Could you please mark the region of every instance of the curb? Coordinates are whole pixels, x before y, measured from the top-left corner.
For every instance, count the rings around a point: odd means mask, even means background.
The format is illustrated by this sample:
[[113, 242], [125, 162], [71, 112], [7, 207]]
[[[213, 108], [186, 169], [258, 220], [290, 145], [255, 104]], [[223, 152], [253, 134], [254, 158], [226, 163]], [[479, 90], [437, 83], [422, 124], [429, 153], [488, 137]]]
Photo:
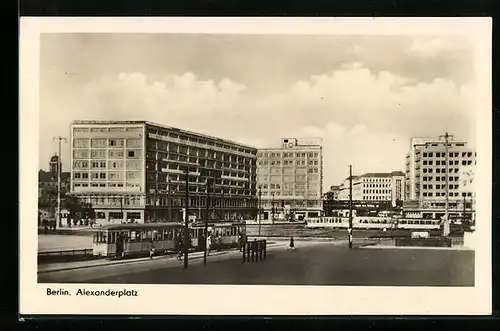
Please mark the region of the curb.
[[[56, 269], [42, 270], [37, 272], [38, 274], [42, 274], [55, 272], [76, 270], [81, 269], [86, 269], [98, 267], [117, 265], [121, 265], [133, 263], [137, 263], [150, 261], [150, 258], [143, 258], [139, 259], [121, 260], [111, 262], [92, 265], [87, 265], [72, 267], [65, 267]], [[237, 251], [224, 251], [220, 252], [213, 252], [210, 256], [215, 256], [222, 255]], [[155, 260], [164, 259], [170, 260], [175, 258], [175, 256], [159, 256]], [[188, 260], [194, 260], [198, 259], [203, 258], [204, 254], [199, 254], [201, 255], [193, 256], [189, 257]], [[269, 247], [270, 248], [277, 247], [281, 245], [274, 245]]]
[[[53, 272], [66, 271], [81, 269], [86, 269], [98, 267], [117, 265], [121, 265], [133, 263], [137, 263], [150, 261], [150, 258], [142, 258], [140, 259], [120, 260], [113, 262], [99, 264], [91, 265], [86, 265], [74, 267], [67, 267], [55, 269], [43, 270], [36, 272], [39, 274], [49, 273]], [[168, 257], [164, 256], [159, 256], [155, 260], [164, 259], [170, 260], [175, 258], [175, 256]], [[202, 258], [204, 255], [199, 256], [189, 257], [188, 260], [192, 260]], [[229, 252], [223, 252], [218, 254], [212, 253], [212, 256], [223, 255]]]
[[419, 250], [442, 250], [463, 251], [475, 251], [474, 249], [467, 247], [430, 247], [408, 246], [388, 246], [364, 245], [366, 246], [362, 246], [359, 248], [370, 249], [399, 249], [408, 250], [412, 249]]

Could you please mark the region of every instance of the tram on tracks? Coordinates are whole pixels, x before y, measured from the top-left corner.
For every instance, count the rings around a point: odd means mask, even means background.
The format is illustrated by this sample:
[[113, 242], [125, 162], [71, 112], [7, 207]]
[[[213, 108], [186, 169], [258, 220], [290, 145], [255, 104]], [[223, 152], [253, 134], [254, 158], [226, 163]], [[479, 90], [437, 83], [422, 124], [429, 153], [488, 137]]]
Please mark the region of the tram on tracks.
[[[353, 218], [353, 229], [377, 229], [381, 230], [386, 229], [401, 229], [424, 230], [440, 229], [441, 224], [441, 220], [425, 219], [401, 218], [385, 217], [357, 216]], [[313, 218], [307, 219], [306, 228], [324, 228], [347, 229], [349, 226], [349, 217], [321, 217], [319, 218]]]
[[[107, 257], [122, 257], [148, 254], [152, 246], [155, 248], [155, 252], [162, 253], [173, 252], [177, 250], [177, 246], [184, 234], [184, 224], [180, 223], [145, 223], [143, 224], [113, 224], [102, 226], [95, 231], [93, 241], [93, 255]], [[215, 242], [223, 247], [232, 247], [238, 245], [239, 236], [245, 234], [245, 225], [242, 223], [219, 223], [215, 222], [208, 224], [208, 234], [214, 238], [213, 243]], [[205, 226], [204, 222], [198, 223], [194, 222], [189, 225], [189, 233], [190, 249], [195, 250], [204, 250]]]

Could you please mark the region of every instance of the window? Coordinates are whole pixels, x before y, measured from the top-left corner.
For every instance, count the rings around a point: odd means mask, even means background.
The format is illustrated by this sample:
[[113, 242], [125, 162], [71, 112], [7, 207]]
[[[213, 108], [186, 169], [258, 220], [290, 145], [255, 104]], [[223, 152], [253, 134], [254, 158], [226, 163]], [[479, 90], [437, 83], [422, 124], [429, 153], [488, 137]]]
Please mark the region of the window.
[[88, 148], [89, 146], [89, 139], [74, 139], [73, 144], [74, 147], [77, 148]]
[[127, 157], [135, 157], [135, 151], [128, 151], [127, 155], [129, 156]]
[[142, 143], [143, 142], [139, 139], [127, 139], [126, 144], [127, 147], [141, 147]]
[[99, 176], [100, 179], [106, 179], [106, 173], [100, 173]]
[[91, 147], [95, 148], [96, 147], [106, 147], [106, 143], [107, 143], [106, 139], [92, 139], [91, 142]]
[[73, 165], [74, 169], [87, 169], [88, 167], [88, 161], [74, 161]]
[[92, 158], [106, 158], [106, 150], [92, 150], [91, 155]]
[[82, 159], [89, 158], [89, 151], [87, 150], [74, 150], [73, 153], [73, 158], [78, 159]]

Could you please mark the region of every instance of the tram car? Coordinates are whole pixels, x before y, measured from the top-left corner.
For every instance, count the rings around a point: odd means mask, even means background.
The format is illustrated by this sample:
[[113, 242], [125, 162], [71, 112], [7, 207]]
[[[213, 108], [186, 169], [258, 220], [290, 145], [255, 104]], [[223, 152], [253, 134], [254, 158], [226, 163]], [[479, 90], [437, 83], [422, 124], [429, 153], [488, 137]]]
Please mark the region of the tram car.
[[[416, 219], [408, 218], [410, 219], [386, 217], [375, 217], [369, 216], [363, 217], [353, 217], [353, 229], [377, 229], [381, 230], [386, 229], [400, 229], [423, 230], [440, 229], [440, 220], [422, 219]], [[307, 220], [306, 228], [323, 228], [346, 229], [349, 227], [349, 218], [345, 217], [322, 217], [320, 218], [311, 218]]]
[[[93, 255], [108, 257], [122, 257], [148, 254], [153, 244], [156, 252], [163, 253], [176, 250], [179, 239], [184, 234], [184, 224], [180, 223], [172, 223], [167, 223], [122, 224], [112, 224], [103, 226], [95, 231], [93, 241]], [[244, 233], [244, 226], [238, 223], [224, 223], [216, 224], [210, 224], [209, 228], [213, 235], [220, 236], [222, 242], [228, 246], [237, 245], [239, 234]], [[191, 223], [189, 227], [189, 233], [191, 249], [199, 250], [204, 248], [204, 224]]]
[[416, 219], [409, 218], [405, 219], [399, 219], [398, 222], [397, 227], [398, 229], [425, 230], [440, 229], [441, 225], [441, 221], [440, 220], [432, 219]]

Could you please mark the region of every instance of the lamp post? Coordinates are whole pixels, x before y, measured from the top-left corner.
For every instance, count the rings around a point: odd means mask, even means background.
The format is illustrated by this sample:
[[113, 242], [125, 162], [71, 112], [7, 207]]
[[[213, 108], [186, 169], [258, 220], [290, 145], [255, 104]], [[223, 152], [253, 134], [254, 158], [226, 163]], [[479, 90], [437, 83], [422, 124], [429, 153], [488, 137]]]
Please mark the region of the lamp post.
[[272, 224], [274, 224], [274, 219], [275, 207], [275, 203], [274, 205], [275, 201], [274, 199], [275, 193], [273, 192], [271, 192], [272, 198], [272, 209], [271, 213], [272, 211], [271, 218]]
[[258, 190], [259, 188], [258, 195], [259, 200], [258, 203], [258, 218], [259, 224], [258, 231], [259, 237], [261, 234], [261, 185], [259, 185]]
[[172, 222], [172, 216], [171, 212], [172, 210], [171, 206], [172, 202], [171, 195], [171, 189], [170, 185], [171, 183], [170, 178], [166, 181], [168, 182], [167, 187], [167, 192], [168, 214], [169, 222]]
[[349, 226], [348, 230], [349, 240], [349, 247], [351, 250], [352, 246], [352, 242], [353, 238], [352, 233], [353, 228], [352, 205], [352, 165], [349, 165]]
[[211, 182], [209, 178], [207, 178], [207, 186], [206, 188], [207, 192], [206, 211], [205, 222], [204, 237], [205, 241], [204, 246], [204, 265], [206, 265], [207, 259], [207, 252], [208, 246], [207, 248], [208, 232], [208, 221], [210, 210], [210, 187], [212, 183]]
[[445, 181], [445, 213], [443, 225], [443, 236], [448, 236], [449, 234], [449, 220], [448, 222], [449, 214], [449, 139], [453, 137], [453, 135], [449, 135], [447, 131], [445, 134], [440, 136], [440, 139], [442, 136], [445, 140], [445, 170], [446, 174]]
[[66, 138], [59, 136], [52, 139], [57, 140], [58, 140], [58, 153], [57, 174], [57, 221], [56, 223], [58, 227], [62, 227], [61, 212], [61, 178], [62, 166], [61, 147], [61, 143], [62, 141], [66, 141]]
[[185, 211], [184, 238], [184, 269], [188, 269], [188, 260], [189, 238], [189, 204], [189, 167], [186, 167], [185, 174], [186, 178], [185, 179]]

